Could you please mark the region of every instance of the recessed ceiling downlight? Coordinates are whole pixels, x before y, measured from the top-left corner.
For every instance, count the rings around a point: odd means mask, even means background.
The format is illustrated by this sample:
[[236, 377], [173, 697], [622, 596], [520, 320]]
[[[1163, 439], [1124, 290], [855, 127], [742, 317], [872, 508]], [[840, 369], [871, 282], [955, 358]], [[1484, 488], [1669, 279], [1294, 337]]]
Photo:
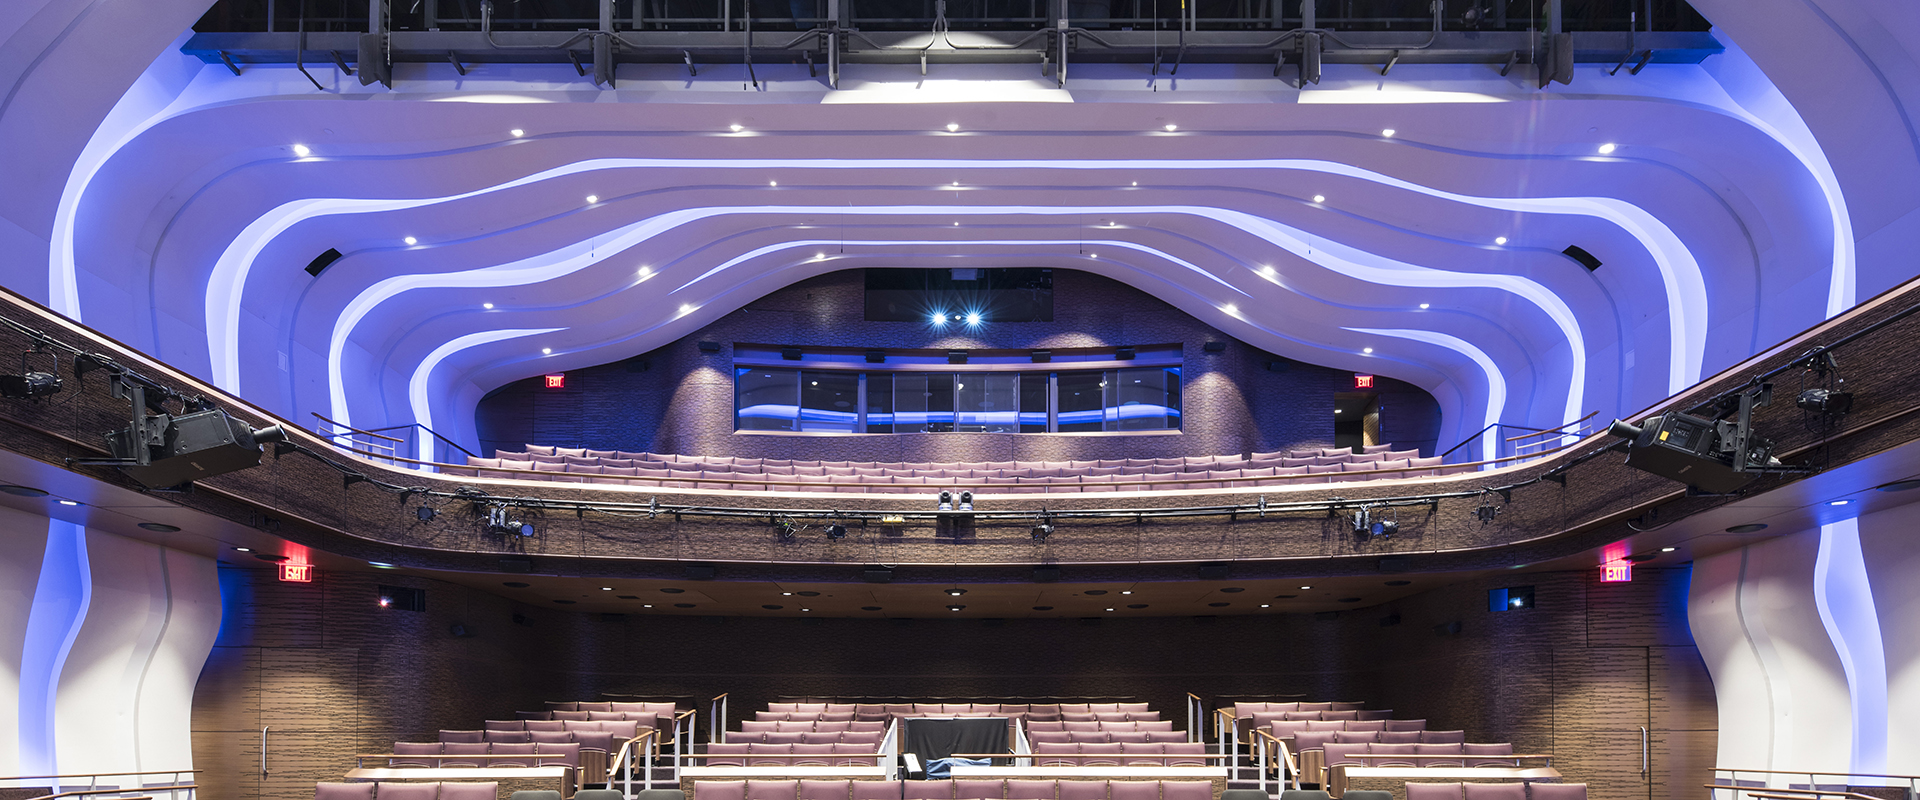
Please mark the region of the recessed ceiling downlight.
[[34, 498], [43, 497], [48, 496], [48, 492], [37, 488], [15, 485], [0, 485], [0, 492], [11, 495]]
[[1877, 491], [1888, 492], [1901, 492], [1916, 489], [1920, 489], [1920, 479], [1910, 479], [1885, 484], [1875, 487]]
[[1758, 523], [1749, 523], [1730, 527], [1725, 529], [1725, 532], [1739, 534], [1759, 532], [1768, 528], [1768, 524]]
[[162, 523], [151, 522], [138, 523], [138, 527], [150, 531], [168, 533], [181, 531], [179, 527]]

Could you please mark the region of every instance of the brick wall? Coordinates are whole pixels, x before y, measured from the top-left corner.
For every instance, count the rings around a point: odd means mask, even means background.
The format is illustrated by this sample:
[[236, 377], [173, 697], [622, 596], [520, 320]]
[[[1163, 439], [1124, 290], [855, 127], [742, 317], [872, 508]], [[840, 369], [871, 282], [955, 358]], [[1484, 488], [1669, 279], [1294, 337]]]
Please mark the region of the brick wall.
[[[484, 456], [533, 444], [686, 454], [872, 461], [973, 461], [1101, 459], [1185, 456], [1333, 446], [1333, 394], [1351, 387], [1349, 373], [1290, 361], [1282, 372], [1266, 369], [1275, 357], [1241, 343], [1141, 291], [1086, 272], [1055, 271], [1056, 315], [1052, 323], [991, 323], [975, 334], [940, 333], [921, 323], [864, 321], [864, 272], [854, 269], [807, 280], [763, 297], [697, 333], [658, 350], [612, 364], [567, 372], [566, 389], [548, 390], [539, 376], [498, 388], [479, 404], [475, 415]], [[943, 433], [883, 436], [799, 437], [735, 434], [733, 428], [732, 345], [736, 342], [854, 347], [937, 348], [1052, 348], [1180, 343], [1184, 351], [1184, 431], [1176, 436], [1113, 436]], [[1411, 384], [1380, 378], [1386, 440], [1432, 452], [1439, 421], [1438, 406], [1427, 393]], [[1212, 355], [1201, 348], [1208, 341], [1228, 341], [1227, 351]], [[700, 341], [720, 342], [720, 354], [699, 353]]]

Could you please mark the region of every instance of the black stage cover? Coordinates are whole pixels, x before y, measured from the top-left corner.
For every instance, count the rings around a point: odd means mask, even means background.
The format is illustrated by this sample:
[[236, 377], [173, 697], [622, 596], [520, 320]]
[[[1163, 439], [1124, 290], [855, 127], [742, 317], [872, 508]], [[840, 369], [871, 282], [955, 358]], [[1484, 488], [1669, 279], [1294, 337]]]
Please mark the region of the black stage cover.
[[1008, 721], [1003, 717], [967, 717], [963, 718], [905, 718], [902, 751], [915, 754], [925, 763], [937, 759], [946, 758], [956, 753], [1009, 753], [1007, 733]]

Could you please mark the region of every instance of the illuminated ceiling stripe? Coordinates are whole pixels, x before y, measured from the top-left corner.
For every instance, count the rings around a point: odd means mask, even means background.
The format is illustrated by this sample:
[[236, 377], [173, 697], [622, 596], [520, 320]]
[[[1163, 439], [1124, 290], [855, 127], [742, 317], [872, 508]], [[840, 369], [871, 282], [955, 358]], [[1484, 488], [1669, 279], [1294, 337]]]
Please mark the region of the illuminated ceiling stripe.
[[[1492, 426], [1499, 422], [1506, 403], [1508, 391], [1505, 378], [1491, 357], [1474, 345], [1451, 335], [1430, 331], [1407, 329], [1344, 328], [1352, 332], [1377, 335], [1426, 343], [1451, 350], [1471, 360], [1479, 366], [1486, 376], [1488, 387], [1484, 426]], [[1498, 429], [1489, 427], [1481, 435], [1481, 457], [1477, 460], [1489, 460], [1498, 457], [1497, 443]]]
[[[444, 343], [427, 355], [414, 369], [410, 378], [408, 395], [414, 421], [431, 431], [433, 422], [429, 392], [431, 373], [445, 359], [456, 353], [474, 346], [516, 338], [559, 331], [565, 328], [542, 328], [538, 329], [506, 329], [482, 331], [465, 335]], [[417, 460], [433, 461], [433, 437], [423, 434], [417, 437]]]
[[[434, 288], [491, 288], [538, 283], [567, 276], [682, 224], [718, 216], [840, 213], [867, 216], [977, 216], [1024, 215], [1065, 216], [1113, 212], [1105, 207], [983, 206], [908, 206], [860, 208], [851, 212], [841, 207], [797, 206], [695, 208], [671, 211], [563, 248], [502, 265], [467, 271], [394, 276], [373, 284], [349, 302], [335, 321], [328, 348], [328, 387], [331, 415], [343, 425], [354, 424], [345, 392], [343, 356], [352, 330], [377, 306], [406, 291]], [[1418, 288], [1490, 288], [1515, 294], [1538, 306], [1558, 325], [1569, 346], [1571, 376], [1562, 423], [1579, 418], [1584, 398], [1586, 348], [1577, 318], [1564, 301], [1540, 284], [1518, 276], [1448, 271], [1419, 266], [1320, 240], [1318, 246], [1310, 246], [1303, 231], [1243, 212], [1198, 206], [1145, 206], [1126, 209], [1131, 213], [1194, 215], [1231, 225], [1332, 271], [1371, 283]], [[843, 243], [824, 239], [766, 246], [718, 265], [669, 293], [676, 293], [763, 252], [770, 252], [789, 246], [835, 246]], [[1243, 296], [1252, 296], [1195, 265], [1152, 248], [1126, 243], [1111, 243], [1175, 262]], [[925, 244], [957, 245], [947, 240]]]
[[1639, 207], [1607, 197], [1504, 198], [1471, 196], [1428, 187], [1349, 165], [1313, 159], [1209, 160], [1055, 160], [827, 159], [805, 160], [763, 159], [607, 159], [583, 160], [482, 189], [436, 198], [408, 199], [309, 199], [282, 204], [248, 225], [221, 254], [208, 281], [206, 317], [213, 383], [229, 391], [238, 392], [239, 362], [238, 330], [243, 289], [256, 257], [270, 239], [301, 221], [331, 215], [394, 211], [456, 201], [589, 171], [621, 169], [868, 169], [1151, 170], [1293, 170], [1342, 175], [1450, 201], [1496, 210], [1595, 217], [1614, 223], [1639, 240], [1655, 260], [1665, 288], [1670, 332], [1669, 391], [1675, 394], [1698, 379], [1704, 354], [1708, 310], [1704, 280], [1697, 261], [1670, 228]]

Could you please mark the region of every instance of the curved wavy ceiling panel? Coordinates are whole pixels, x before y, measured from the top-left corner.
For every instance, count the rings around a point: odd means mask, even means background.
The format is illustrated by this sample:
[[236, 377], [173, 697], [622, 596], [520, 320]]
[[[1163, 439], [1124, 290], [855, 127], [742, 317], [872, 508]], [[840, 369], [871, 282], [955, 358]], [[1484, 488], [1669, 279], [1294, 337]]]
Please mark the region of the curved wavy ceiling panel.
[[[531, 374], [616, 360], [666, 344], [782, 285], [839, 268], [899, 266], [1042, 266], [1090, 270], [1137, 286], [1255, 346], [1299, 360], [1402, 377], [1435, 392], [1454, 441], [1493, 421], [1548, 428], [1587, 413], [1626, 414], [1823, 317], [1834, 247], [1822, 190], [1792, 153], [1739, 117], [1680, 96], [1421, 105], [1124, 104], [768, 105], [561, 102], [530, 105], [424, 102], [429, 96], [279, 98], [269, 93], [183, 109], [135, 134], [99, 166], [72, 210], [72, 262], [55, 257], [49, 283], [74, 287], [71, 314], [294, 420], [315, 412], [368, 427], [425, 421], [458, 439], [471, 439], [471, 408], [485, 390]], [[1575, 243], [1606, 262], [1591, 274], [1558, 251]], [[300, 268], [329, 247], [345, 255], [316, 278]]]

